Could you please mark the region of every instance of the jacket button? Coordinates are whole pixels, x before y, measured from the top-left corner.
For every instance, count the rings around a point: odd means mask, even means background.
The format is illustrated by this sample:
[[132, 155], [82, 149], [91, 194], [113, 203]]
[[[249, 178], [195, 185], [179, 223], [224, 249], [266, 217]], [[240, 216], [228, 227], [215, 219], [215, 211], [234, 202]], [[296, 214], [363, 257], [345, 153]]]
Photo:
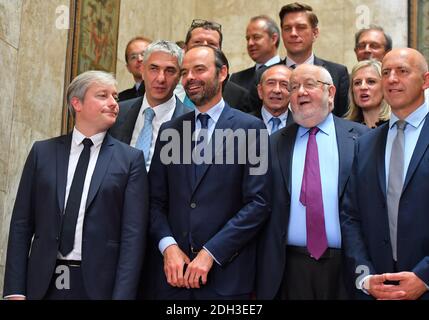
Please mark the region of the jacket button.
[[57, 237], [55, 238], [57, 242], [59, 241], [59, 237]]
[[196, 207], [196, 202], [195, 204], [194, 202], [190, 204], [190, 207], [193, 209], [197, 208]]
[[182, 233], [183, 238], [184, 237], [187, 237], [188, 233], [188, 231], [187, 233], [186, 231]]

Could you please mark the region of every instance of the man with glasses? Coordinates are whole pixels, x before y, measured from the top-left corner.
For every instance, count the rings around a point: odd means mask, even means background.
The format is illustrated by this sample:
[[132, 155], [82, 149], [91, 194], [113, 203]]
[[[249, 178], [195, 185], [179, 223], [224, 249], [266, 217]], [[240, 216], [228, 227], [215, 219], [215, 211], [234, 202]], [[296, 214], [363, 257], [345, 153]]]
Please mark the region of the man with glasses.
[[143, 37], [139, 36], [134, 38], [129, 41], [126, 47], [125, 53], [125, 57], [126, 65], [128, 70], [133, 76], [135, 84], [133, 87], [120, 92], [118, 96], [119, 101], [122, 101], [139, 97], [144, 95], [145, 89], [143, 82], [141, 68], [143, 60], [143, 56], [144, 52], [147, 47], [152, 41], [150, 39]]
[[[328, 70], [332, 77], [336, 90], [333, 113], [337, 116], [343, 116], [348, 109], [348, 99], [349, 75], [346, 67], [342, 65], [322, 59], [314, 55], [313, 50], [313, 45], [319, 36], [318, 18], [313, 11], [312, 7], [306, 4], [295, 2], [286, 5], [282, 7], [279, 14], [281, 25], [283, 43], [287, 52], [287, 56], [281, 63], [293, 69], [299, 65], [304, 64], [309, 64], [321, 66]], [[256, 109], [261, 105], [261, 101], [257, 97], [255, 90], [251, 90], [250, 95], [252, 110]]]
[[[187, 33], [185, 43], [186, 43], [185, 52], [198, 45], [207, 45], [220, 50], [222, 49], [222, 43], [223, 37], [221, 29], [221, 25], [215, 22], [198, 19], [194, 19]], [[223, 85], [223, 97], [230, 106], [245, 112], [249, 111], [248, 91], [233, 82], [229, 81], [229, 74]], [[187, 95], [184, 99], [184, 104], [190, 107], [195, 107], [193, 103], [192, 103]], [[227, 69], [229, 70], [229, 65], [227, 65]]]
[[342, 263], [341, 236], [339, 218], [339, 206], [347, 180], [351, 172], [355, 139], [368, 129], [364, 126], [336, 117], [332, 113], [336, 88], [328, 71], [322, 67], [303, 63], [292, 72], [289, 85], [291, 107], [295, 123], [279, 131], [271, 136], [272, 168], [273, 172], [272, 213], [260, 238], [257, 274], [257, 299], [272, 299], [276, 297], [283, 299], [347, 299], [343, 278]]
[[381, 62], [385, 54], [392, 49], [392, 40], [390, 36], [384, 32], [383, 27], [372, 25], [367, 28], [360, 29], [355, 35], [355, 48], [354, 50], [358, 61], [366, 60], [371, 59], [375, 59]]

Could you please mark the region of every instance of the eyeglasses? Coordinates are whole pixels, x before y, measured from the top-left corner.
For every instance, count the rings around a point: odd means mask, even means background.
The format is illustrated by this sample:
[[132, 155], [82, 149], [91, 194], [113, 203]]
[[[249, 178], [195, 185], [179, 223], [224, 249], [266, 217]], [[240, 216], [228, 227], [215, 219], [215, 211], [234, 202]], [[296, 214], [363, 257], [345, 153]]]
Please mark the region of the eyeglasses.
[[308, 80], [301, 84], [299, 83], [291, 83], [289, 86], [289, 92], [293, 93], [297, 92], [300, 88], [302, 86], [303, 86], [305, 90], [309, 90], [309, 91], [313, 90], [318, 87], [319, 83], [330, 86], [332, 84], [319, 80]]
[[199, 27], [206, 27], [220, 31], [221, 31], [222, 27], [221, 24], [214, 22], [201, 19], [194, 19], [191, 24], [191, 25], [190, 29], [192, 30]]
[[141, 56], [143, 59], [144, 53], [146, 51], [141, 51], [143, 52], [135, 53], [130, 54], [128, 60], [132, 61], [136, 60]]

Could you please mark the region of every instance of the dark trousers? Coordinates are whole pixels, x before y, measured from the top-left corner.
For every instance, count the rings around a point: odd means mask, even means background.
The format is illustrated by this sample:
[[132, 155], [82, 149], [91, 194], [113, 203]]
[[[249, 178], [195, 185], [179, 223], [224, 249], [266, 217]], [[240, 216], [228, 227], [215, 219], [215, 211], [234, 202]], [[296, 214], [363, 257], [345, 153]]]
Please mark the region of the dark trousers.
[[80, 262], [57, 261], [54, 274], [51, 281], [48, 291], [44, 298], [46, 300], [88, 300], [89, 298], [83, 282], [82, 271], [80, 266]]
[[329, 300], [348, 299], [344, 283], [341, 250], [328, 248], [319, 260], [316, 260], [309, 255], [306, 248], [299, 247], [287, 246], [286, 251], [286, 266], [283, 278], [283, 282], [279, 294], [281, 299], [290, 300]]

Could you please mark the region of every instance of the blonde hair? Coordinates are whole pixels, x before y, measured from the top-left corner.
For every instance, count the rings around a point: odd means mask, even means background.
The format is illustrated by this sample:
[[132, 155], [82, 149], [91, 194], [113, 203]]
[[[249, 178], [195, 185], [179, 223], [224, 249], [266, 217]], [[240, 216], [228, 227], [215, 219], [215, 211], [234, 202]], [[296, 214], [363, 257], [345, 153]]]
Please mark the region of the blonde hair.
[[[345, 119], [357, 122], [363, 122], [364, 120], [362, 109], [356, 104], [353, 93], [353, 80], [358, 70], [368, 67], [373, 68], [376, 72], [379, 78], [381, 79], [381, 63], [374, 59], [369, 60], [364, 60], [359, 62], [354, 66], [352, 70], [350, 83], [349, 90], [349, 102], [350, 100], [349, 108], [347, 112], [344, 116]], [[380, 105], [379, 121], [386, 121], [390, 119], [390, 107], [387, 103], [383, 98]]]

